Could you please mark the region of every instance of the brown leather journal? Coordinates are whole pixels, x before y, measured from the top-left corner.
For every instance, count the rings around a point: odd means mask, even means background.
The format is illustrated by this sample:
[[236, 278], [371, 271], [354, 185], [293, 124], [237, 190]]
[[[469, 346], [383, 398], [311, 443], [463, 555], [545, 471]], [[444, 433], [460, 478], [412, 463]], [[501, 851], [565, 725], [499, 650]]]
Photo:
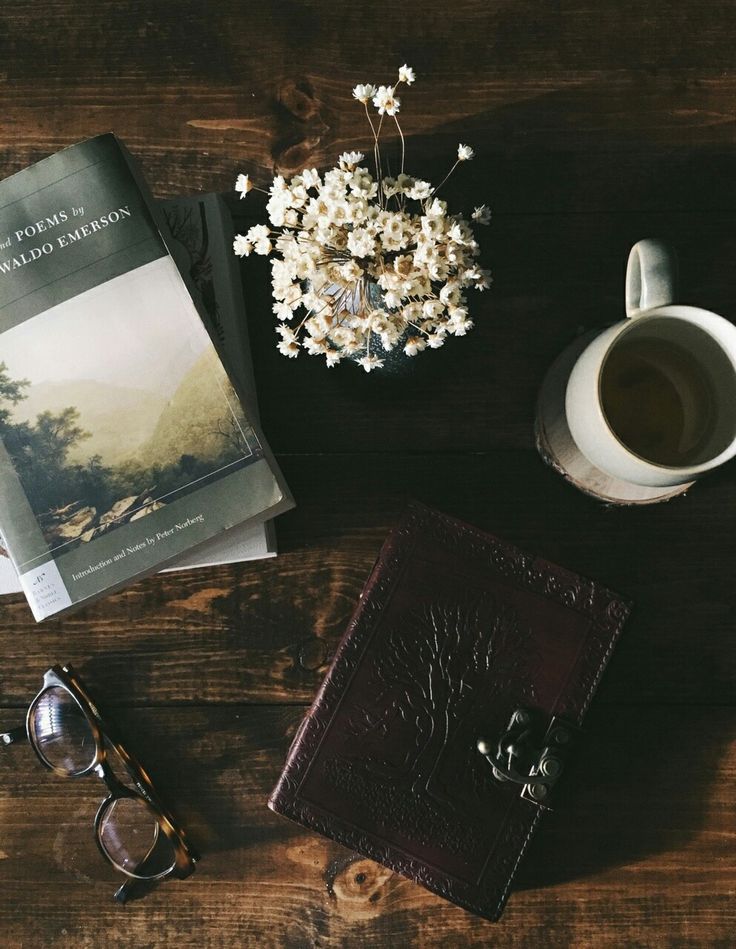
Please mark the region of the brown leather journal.
[[575, 737], [630, 608], [607, 588], [524, 552], [491, 535], [414, 503], [385, 542], [321, 689], [299, 729], [269, 806], [275, 811], [393, 869], [454, 903], [489, 919], [499, 919], [516, 870], [543, 812], [554, 800], [557, 781], [575, 754]]

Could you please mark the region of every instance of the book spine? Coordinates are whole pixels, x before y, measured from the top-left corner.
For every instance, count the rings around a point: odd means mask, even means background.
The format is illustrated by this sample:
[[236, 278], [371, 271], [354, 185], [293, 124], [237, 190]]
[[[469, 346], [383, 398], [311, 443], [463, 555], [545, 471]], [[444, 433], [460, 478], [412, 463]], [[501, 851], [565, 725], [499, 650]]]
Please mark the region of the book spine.
[[240, 262], [233, 252], [232, 247], [234, 232], [232, 217], [222, 197], [213, 194], [205, 205], [212, 248], [213, 265], [217, 264], [220, 270], [222, 293], [221, 300], [222, 318], [228, 353], [232, 352], [240, 370], [236, 375], [242, 389], [241, 396], [255, 420], [260, 420], [254, 372], [248, 329], [246, 307], [241, 279]]

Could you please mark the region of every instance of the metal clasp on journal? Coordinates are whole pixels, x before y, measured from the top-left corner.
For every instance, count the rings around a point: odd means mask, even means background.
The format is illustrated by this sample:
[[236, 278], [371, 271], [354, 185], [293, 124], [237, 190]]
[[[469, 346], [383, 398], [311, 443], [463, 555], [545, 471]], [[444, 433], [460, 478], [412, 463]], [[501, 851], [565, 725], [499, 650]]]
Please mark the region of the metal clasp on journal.
[[553, 792], [567, 765], [570, 752], [577, 742], [580, 735], [580, 729], [569, 721], [553, 716], [546, 726], [547, 716], [537, 711], [520, 708], [513, 713], [507, 729], [496, 742], [486, 738], [479, 738], [477, 742], [478, 751], [487, 759], [492, 768], [494, 777], [500, 782], [510, 782], [522, 786], [521, 797], [544, 809], [550, 809], [554, 796]]

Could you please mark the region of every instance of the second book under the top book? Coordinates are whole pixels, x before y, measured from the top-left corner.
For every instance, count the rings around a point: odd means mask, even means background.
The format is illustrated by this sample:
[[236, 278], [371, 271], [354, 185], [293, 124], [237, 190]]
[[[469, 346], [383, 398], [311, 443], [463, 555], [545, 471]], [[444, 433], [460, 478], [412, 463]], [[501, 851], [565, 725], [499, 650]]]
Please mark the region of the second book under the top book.
[[245, 411], [158, 228], [152, 202], [123, 147], [113, 135], [104, 135], [60, 152], [0, 183], [0, 529], [37, 621], [98, 596], [155, 569], [238, 524], [267, 519], [294, 504], [255, 419]]

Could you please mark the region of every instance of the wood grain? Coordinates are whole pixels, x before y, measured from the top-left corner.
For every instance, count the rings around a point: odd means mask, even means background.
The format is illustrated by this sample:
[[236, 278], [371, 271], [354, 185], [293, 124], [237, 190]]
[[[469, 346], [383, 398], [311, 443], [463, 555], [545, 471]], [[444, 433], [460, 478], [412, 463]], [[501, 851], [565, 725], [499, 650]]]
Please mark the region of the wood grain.
[[[608, 0], [592, 9], [581, 0], [559, 5], [513, 0], [461, 0], [448, 11], [440, 5], [373, 2], [369, 18], [361, 8], [320, 2], [262, 3], [245, 11], [238, 2], [155, 4], [99, 2], [93, 6], [58, 0], [45, 4], [42, 30], [31, 5], [9, 0], [0, 12], [1, 86], [5, 90], [0, 147], [0, 171], [9, 173], [79, 139], [114, 128], [143, 160], [148, 177], [160, 195], [231, 188], [236, 167], [244, 163], [265, 181], [271, 169], [330, 163], [345, 147], [368, 146], [371, 132], [349, 92], [356, 81], [390, 81], [398, 63], [410, 59], [421, 78], [402, 98], [407, 134], [425, 137], [414, 144], [428, 175], [447, 165], [459, 140], [472, 140], [480, 155], [464, 186], [466, 195], [485, 196], [497, 211], [717, 209], [736, 206], [733, 101], [736, 81], [729, 43], [736, 17], [728, 0], [710, 3], [705, 16], [691, 0], [649, 0], [645, 17], [622, 0]], [[314, 104], [307, 108], [295, 88]]]
[[499, 451], [482, 454], [382, 454], [282, 457], [283, 469], [298, 502], [297, 509], [279, 520], [280, 555], [276, 560], [147, 579], [72, 615], [33, 627], [22, 596], [6, 599], [0, 641], [4, 663], [0, 673], [0, 704], [23, 705], [34, 691], [41, 671], [54, 660], [79, 662], [91, 655], [104, 687], [115, 704], [253, 702], [309, 702], [319, 684], [385, 536], [412, 495], [542, 555], [601, 580], [635, 601], [636, 609], [602, 685], [600, 702], [731, 703], [736, 689], [736, 660], [732, 630], [736, 603], [730, 557], [713, 557], [713, 543], [736, 508], [736, 491], [731, 468], [703, 480], [686, 497], [643, 510], [609, 509], [572, 490], [530, 451]]
[[[243, 4], [230, 0], [129, 3], [5, 0], [0, 9], [0, 177], [86, 136], [114, 128], [139, 158], [158, 196], [231, 189], [237, 171], [248, 171], [264, 185], [273, 171], [331, 164], [340, 150], [370, 145], [364, 115], [349, 94], [355, 82], [389, 81], [403, 61], [415, 66], [419, 80], [400, 95], [412, 169], [435, 180], [444, 173], [459, 141], [472, 143], [478, 157], [451, 180], [445, 194], [454, 208], [486, 201], [495, 213], [482, 245], [497, 282], [472, 301], [473, 335], [406, 364], [405, 371], [369, 377], [349, 365], [328, 371], [315, 359], [284, 360], [276, 351], [264, 261], [244, 260], [242, 270], [264, 427], [297, 498], [298, 508], [278, 521], [280, 556], [274, 561], [150, 578], [69, 617], [36, 627], [19, 596], [0, 603], [0, 722], [15, 723], [51, 662], [73, 660], [115, 713], [189, 826], [205, 857], [192, 880], [164, 886], [123, 910], [111, 903], [114, 881], [92, 846], [91, 820], [100, 792], [95, 781], [55, 783], [21, 746], [0, 751], [0, 942], [7, 947], [443, 947], [731, 947], [733, 940], [736, 645], [732, 560], [736, 491], [733, 464], [665, 506], [637, 511], [610, 510], [576, 493], [542, 465], [532, 449], [533, 404], [546, 367], [577, 333], [623, 317], [623, 269], [630, 244], [647, 235], [674, 241], [682, 261], [682, 298], [736, 318], [736, 68], [736, 7], [729, 1], [668, 0], [543, 3], [507, 0], [351, 5], [315, 0]], [[605, 582], [637, 603], [589, 719], [589, 741], [568, 805], [547, 819], [502, 924], [485, 924], [377, 866], [273, 816], [264, 805], [295, 729], [325, 670], [384, 537], [407, 499], [413, 496]], [[263, 212], [257, 201], [236, 202], [239, 227]]]
[[[174, 803], [202, 857], [195, 874], [188, 881], [167, 883], [122, 910], [111, 901], [116, 882], [96, 851], [90, 831], [101, 788], [97, 780], [64, 781], [46, 775], [27, 747], [15, 746], [2, 752], [0, 895], [4, 947], [47, 945], [97, 949], [101, 932], [112, 946], [229, 946], [410, 945], [529, 946], [703, 945], [703, 931], [734, 918], [730, 896], [736, 774], [736, 719], [727, 709], [595, 709], [589, 731], [597, 737], [579, 757], [577, 782], [568, 801], [543, 823], [502, 924], [482, 922], [404, 879], [267, 811], [265, 801], [304, 709], [235, 706], [229, 709], [137, 709], [118, 716], [161, 791]], [[714, 932], [713, 946], [730, 946], [728, 931]], [[680, 779], [694, 771], [711, 779], [697, 782]]]

